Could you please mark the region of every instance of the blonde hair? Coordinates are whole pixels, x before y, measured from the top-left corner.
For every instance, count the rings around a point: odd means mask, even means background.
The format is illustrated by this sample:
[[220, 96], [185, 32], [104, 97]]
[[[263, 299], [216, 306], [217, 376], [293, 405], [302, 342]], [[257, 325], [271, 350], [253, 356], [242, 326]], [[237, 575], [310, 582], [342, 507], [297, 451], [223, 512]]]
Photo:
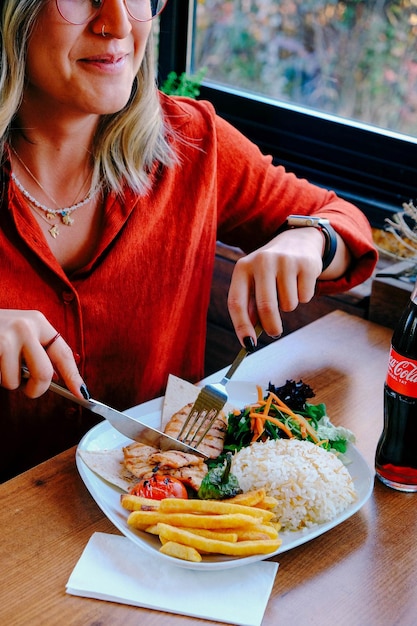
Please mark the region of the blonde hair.
[[[93, 185], [101, 181], [106, 189], [121, 193], [125, 184], [142, 195], [150, 188], [152, 171], [156, 164], [163, 166], [171, 166], [178, 161], [171, 144], [171, 130], [164, 120], [156, 84], [152, 36], [149, 36], [143, 61], [134, 82], [129, 102], [122, 110], [114, 114], [102, 116], [92, 145], [93, 161]], [[34, 24], [45, 1], [33, 0], [4, 0], [1, 12], [0, 36], [0, 154], [4, 156], [6, 147], [24, 92], [27, 42]]]

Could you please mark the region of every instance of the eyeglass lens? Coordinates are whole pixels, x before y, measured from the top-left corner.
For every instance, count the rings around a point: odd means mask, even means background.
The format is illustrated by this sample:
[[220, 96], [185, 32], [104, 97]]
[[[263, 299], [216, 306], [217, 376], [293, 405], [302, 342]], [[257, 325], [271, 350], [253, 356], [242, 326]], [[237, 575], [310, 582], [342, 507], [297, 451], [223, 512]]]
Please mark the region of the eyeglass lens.
[[[100, 10], [105, 0], [56, 0], [58, 10], [62, 17], [71, 24], [78, 25], [84, 24], [93, 19]], [[124, 0], [128, 12], [131, 17], [138, 21], [149, 21], [161, 13], [168, 0]]]

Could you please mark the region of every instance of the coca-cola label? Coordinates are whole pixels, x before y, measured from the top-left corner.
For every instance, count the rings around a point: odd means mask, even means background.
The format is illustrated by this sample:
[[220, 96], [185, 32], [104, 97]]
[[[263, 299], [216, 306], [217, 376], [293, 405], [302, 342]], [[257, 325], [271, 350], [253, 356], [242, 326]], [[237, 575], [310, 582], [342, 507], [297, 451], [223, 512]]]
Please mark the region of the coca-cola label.
[[392, 390], [409, 397], [417, 398], [417, 360], [413, 360], [396, 352], [391, 345], [386, 383]]

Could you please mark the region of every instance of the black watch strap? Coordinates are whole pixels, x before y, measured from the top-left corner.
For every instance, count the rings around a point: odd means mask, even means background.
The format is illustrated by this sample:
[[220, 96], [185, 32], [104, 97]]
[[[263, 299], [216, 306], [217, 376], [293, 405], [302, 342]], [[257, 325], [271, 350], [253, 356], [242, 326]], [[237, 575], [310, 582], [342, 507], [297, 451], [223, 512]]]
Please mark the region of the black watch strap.
[[337, 240], [336, 233], [332, 226], [328, 222], [328, 224], [322, 226], [322, 231], [324, 235], [326, 240], [325, 247], [322, 258], [323, 265], [321, 270], [323, 271], [328, 268], [335, 256], [337, 248]]
[[286, 226], [287, 228], [308, 227], [314, 227], [319, 229], [322, 231], [325, 238], [325, 246], [322, 258], [322, 271], [328, 268], [335, 256], [337, 248], [337, 237], [335, 232], [328, 219], [319, 217], [298, 215], [291, 215], [287, 217]]

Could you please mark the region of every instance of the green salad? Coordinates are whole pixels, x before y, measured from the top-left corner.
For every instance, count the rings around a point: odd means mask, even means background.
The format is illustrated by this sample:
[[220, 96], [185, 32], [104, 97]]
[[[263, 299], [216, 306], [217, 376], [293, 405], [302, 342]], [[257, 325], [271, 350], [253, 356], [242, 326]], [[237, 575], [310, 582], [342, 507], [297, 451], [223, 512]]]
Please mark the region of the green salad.
[[346, 428], [334, 426], [327, 415], [325, 403], [313, 404], [307, 401], [315, 395], [310, 386], [300, 381], [287, 380], [284, 386], [276, 387], [270, 383], [265, 395], [258, 387], [258, 402], [243, 408], [240, 412], [230, 413], [228, 417], [228, 425], [223, 454], [232, 453], [248, 446], [255, 441], [265, 441], [269, 439], [287, 439], [294, 438], [310, 441], [326, 449], [342, 455], [346, 450], [348, 442], [354, 442], [355, 438], [352, 432]]

